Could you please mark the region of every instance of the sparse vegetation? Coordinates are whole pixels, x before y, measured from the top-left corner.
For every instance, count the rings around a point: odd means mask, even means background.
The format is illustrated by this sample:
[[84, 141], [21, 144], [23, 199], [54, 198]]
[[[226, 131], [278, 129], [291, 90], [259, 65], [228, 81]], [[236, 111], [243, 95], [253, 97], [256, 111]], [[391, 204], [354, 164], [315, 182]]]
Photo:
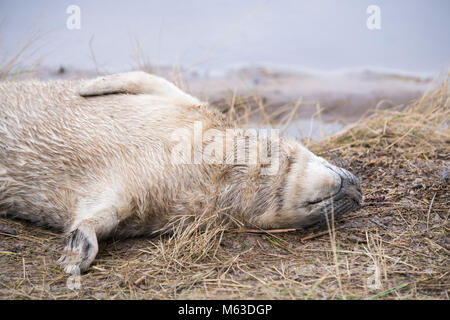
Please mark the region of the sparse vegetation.
[[[13, 55], [8, 52], [6, 52], [6, 48], [0, 48], [3, 51], [0, 57], [0, 80], [7, 80], [14, 79], [19, 77], [28, 76], [34, 76], [35, 70], [41, 61], [37, 60], [32, 63], [32, 64], [25, 67], [23, 64], [23, 61], [30, 60], [34, 53], [33, 48], [40, 37], [40, 33], [34, 33], [28, 40], [23, 42], [15, 52]], [[0, 45], [2, 35], [0, 32]], [[0, 27], [2, 27], [2, 23], [0, 23]]]

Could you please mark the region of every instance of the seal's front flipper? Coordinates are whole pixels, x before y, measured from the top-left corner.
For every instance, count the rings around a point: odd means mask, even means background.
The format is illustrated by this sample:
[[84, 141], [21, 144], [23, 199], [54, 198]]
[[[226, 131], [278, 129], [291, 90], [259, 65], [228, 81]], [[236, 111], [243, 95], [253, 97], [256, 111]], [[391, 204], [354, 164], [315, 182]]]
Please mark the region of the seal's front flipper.
[[58, 262], [66, 273], [74, 275], [78, 275], [87, 269], [95, 258], [98, 251], [98, 244], [95, 232], [93, 228], [86, 227], [82, 227], [76, 229], [68, 234], [65, 247], [62, 255]]
[[146, 91], [151, 91], [145, 84], [145, 77], [143, 72], [130, 72], [128, 73], [124, 73], [104, 76], [89, 80], [82, 84], [79, 91], [79, 94], [84, 97], [98, 96], [110, 94], [135, 94], [150, 93]]
[[106, 95], [111, 94], [146, 94], [158, 97], [172, 100], [176, 103], [180, 103], [192, 105], [199, 105], [203, 104], [197, 99], [184, 92], [172, 83], [163, 78], [140, 71], [123, 73], [99, 77], [91, 80], [89, 80], [82, 84], [79, 90], [79, 94], [84, 97], [89, 97]]
[[117, 211], [112, 207], [101, 210], [90, 211], [84, 212], [80, 212], [83, 218], [75, 221], [66, 238], [66, 244], [61, 257], [58, 261], [64, 271], [69, 274], [75, 275], [86, 271], [94, 260], [98, 252], [98, 240], [106, 238], [112, 235], [118, 226], [119, 221]]

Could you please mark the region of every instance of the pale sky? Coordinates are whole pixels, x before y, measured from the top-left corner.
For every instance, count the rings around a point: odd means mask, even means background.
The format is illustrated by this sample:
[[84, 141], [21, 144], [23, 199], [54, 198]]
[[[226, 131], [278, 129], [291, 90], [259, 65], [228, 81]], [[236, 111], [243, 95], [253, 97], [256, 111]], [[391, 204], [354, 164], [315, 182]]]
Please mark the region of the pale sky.
[[[144, 0], [110, 1], [106, 0], [58, 0], [0, 0], [0, 58], [7, 51], [12, 52], [35, 31], [40, 31], [41, 39], [35, 47], [34, 57], [44, 57], [43, 64], [51, 66], [63, 65], [89, 69], [94, 66], [89, 49], [90, 39], [97, 61], [109, 71], [127, 70], [133, 63], [133, 40], [138, 39], [147, 58], [153, 64], [176, 64], [201, 69], [220, 69], [235, 65], [256, 63], [295, 66], [313, 69], [328, 70], [366, 66], [391, 68], [414, 72], [437, 72], [445, 70], [450, 66], [450, 0], [311, 0], [307, 1], [291, 0], [234, 0], [177, 0], [152, 1]], [[373, 3], [381, 8], [381, 30], [369, 30], [366, 26], [367, 17], [366, 8]], [[70, 30], [65, 26], [68, 15], [65, 11], [69, 5], [78, 5], [81, 10], [81, 30]]]

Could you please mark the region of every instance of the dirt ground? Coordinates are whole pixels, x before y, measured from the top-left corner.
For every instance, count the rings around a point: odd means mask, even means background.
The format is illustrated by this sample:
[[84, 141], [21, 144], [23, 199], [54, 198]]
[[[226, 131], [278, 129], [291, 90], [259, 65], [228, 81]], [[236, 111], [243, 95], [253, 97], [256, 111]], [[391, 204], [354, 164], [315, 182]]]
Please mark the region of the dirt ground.
[[[439, 90], [422, 98], [407, 108], [381, 110], [356, 123], [353, 127], [323, 142], [307, 145], [311, 150], [350, 170], [360, 178], [365, 200], [361, 208], [325, 225], [289, 232], [266, 232], [243, 229], [225, 229], [220, 226], [202, 231], [194, 228], [179, 237], [169, 236], [152, 239], [139, 238], [117, 241], [113, 239], [100, 245], [100, 251], [90, 271], [78, 278], [70, 278], [62, 272], [56, 262], [63, 247], [63, 240], [60, 234], [23, 221], [0, 218], [0, 299], [9, 299], [449, 299], [450, 283], [449, 167], [450, 153], [450, 104], [447, 82]], [[80, 284], [79, 290], [72, 290], [75, 284]]]

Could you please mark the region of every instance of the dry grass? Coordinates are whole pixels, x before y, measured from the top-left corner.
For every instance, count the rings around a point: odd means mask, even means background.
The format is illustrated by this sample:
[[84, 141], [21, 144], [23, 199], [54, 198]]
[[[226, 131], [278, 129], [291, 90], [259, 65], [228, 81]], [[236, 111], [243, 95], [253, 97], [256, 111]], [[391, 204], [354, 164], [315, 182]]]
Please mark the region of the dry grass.
[[[364, 190], [365, 202], [362, 208], [326, 225], [298, 231], [280, 230], [273, 232], [262, 232], [214, 225], [216, 212], [198, 217], [183, 231], [178, 230], [174, 235], [153, 239], [112, 240], [101, 245], [100, 252], [90, 271], [81, 277], [81, 290], [69, 290], [66, 285], [68, 277], [61, 272], [55, 261], [63, 246], [61, 235], [22, 221], [0, 219], [0, 225], [7, 226], [0, 231], [0, 298], [19, 299], [230, 299], [449, 299], [450, 279], [449, 249], [449, 209], [450, 205], [448, 167], [450, 156], [450, 103], [446, 81], [438, 90], [403, 108], [375, 111], [344, 132], [318, 144], [310, 144], [311, 149], [342, 166], [348, 168], [359, 176]], [[255, 110], [260, 111], [260, 118], [272, 124], [279, 116], [259, 105], [248, 108], [234, 97], [226, 112], [233, 121]], [[280, 118], [291, 122], [293, 117], [287, 112]], [[243, 113], [235, 111], [239, 104], [243, 109]]]
[[[2, 50], [2, 55], [0, 58], [0, 80], [9, 80], [18, 78], [31, 77], [36, 76], [36, 68], [40, 63], [40, 59], [34, 59], [34, 58], [36, 51], [36, 44], [40, 39], [42, 35], [37, 32], [28, 37], [26, 41], [19, 41], [20, 45], [14, 49], [14, 54], [8, 53], [4, 47]], [[29, 61], [34, 60], [33, 63], [25, 67], [23, 63], [25, 61]], [[3, 23], [0, 23], [0, 28], [4, 33]], [[1, 46], [2, 33], [0, 33], [0, 44]]]

